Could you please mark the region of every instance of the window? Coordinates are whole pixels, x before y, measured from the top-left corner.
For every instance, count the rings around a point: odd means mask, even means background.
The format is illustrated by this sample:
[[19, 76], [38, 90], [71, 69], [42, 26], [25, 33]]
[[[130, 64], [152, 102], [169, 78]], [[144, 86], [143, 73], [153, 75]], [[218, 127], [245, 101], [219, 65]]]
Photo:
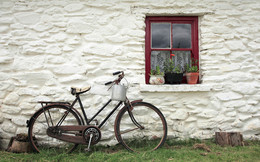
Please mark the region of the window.
[[146, 27], [145, 48], [146, 70], [146, 84], [150, 83], [149, 82], [149, 74], [151, 69], [156, 69], [154, 68], [158, 65], [162, 71], [163, 69], [163, 63], [168, 59], [174, 57], [175, 66], [179, 66], [183, 70], [188, 63], [189, 65], [192, 59], [198, 60], [198, 17], [146, 17]]

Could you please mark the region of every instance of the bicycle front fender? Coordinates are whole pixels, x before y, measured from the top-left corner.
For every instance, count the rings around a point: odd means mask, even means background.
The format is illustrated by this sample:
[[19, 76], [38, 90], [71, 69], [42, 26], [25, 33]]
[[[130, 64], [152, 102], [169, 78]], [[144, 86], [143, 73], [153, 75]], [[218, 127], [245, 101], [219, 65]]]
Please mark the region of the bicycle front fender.
[[132, 105], [138, 102], [142, 102], [144, 100], [141, 99], [139, 100], [135, 100], [130, 102], [131, 104]]

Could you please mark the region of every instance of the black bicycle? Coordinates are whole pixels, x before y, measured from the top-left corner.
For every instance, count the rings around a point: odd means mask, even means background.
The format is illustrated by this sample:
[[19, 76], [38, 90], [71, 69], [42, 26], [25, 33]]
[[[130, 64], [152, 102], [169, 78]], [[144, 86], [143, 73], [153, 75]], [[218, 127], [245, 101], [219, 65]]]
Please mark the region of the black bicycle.
[[[163, 145], [167, 137], [167, 124], [165, 118], [159, 109], [152, 104], [138, 100], [130, 102], [126, 96], [127, 87], [119, 83], [124, 77], [124, 71], [114, 72], [113, 75], [118, 75], [118, 78], [113, 81], [108, 82], [104, 85], [111, 85], [112, 89], [111, 99], [89, 119], [87, 116], [80, 98], [80, 95], [90, 90], [90, 86], [81, 89], [76, 87], [71, 88], [71, 93], [76, 96], [75, 100], [71, 103], [67, 102], [56, 102], [40, 101], [42, 107], [27, 121], [28, 133], [31, 145], [36, 152], [46, 151], [65, 152], [71, 153], [80, 144], [87, 145], [87, 150], [90, 150], [90, 146], [98, 143], [101, 138], [101, 129], [104, 124], [121, 105], [123, 106], [117, 115], [114, 124], [114, 129], [115, 135], [119, 143], [121, 143], [124, 147], [130, 151], [145, 151], [144, 146], [150, 150], [155, 150]], [[119, 102], [110, 113], [99, 123], [96, 118], [106, 107], [113, 99]], [[82, 116], [73, 106], [78, 102], [82, 112]]]

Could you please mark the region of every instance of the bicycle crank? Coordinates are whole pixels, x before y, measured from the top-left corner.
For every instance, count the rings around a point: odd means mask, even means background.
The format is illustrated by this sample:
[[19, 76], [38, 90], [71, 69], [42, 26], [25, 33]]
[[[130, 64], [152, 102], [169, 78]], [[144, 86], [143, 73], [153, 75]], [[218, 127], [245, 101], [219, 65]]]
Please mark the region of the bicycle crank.
[[99, 142], [101, 138], [101, 132], [99, 128], [95, 126], [88, 126], [83, 132], [83, 136], [88, 144], [90, 145], [91, 144], [95, 144]]

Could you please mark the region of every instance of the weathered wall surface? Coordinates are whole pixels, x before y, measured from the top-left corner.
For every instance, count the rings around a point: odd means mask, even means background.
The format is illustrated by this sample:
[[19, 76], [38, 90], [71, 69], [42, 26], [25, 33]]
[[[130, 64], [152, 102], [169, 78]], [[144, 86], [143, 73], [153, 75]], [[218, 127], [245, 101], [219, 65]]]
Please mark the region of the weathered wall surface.
[[[184, 138], [211, 138], [215, 131], [241, 131], [246, 138], [260, 138], [260, 81], [260, 28], [259, 24], [260, 18], [260, 2], [256, 0], [203, 0], [193, 1], [169, 0], [155, 1], [119, 0], [77, 1], [65, 0], [61, 1], [15, 0], [0, 0], [0, 127], [1, 146], [5, 148], [10, 138], [18, 133], [27, 133], [26, 121], [39, 107], [38, 100], [71, 101], [70, 86], [77, 86], [92, 85], [92, 91], [83, 97], [87, 110], [91, 107], [99, 107], [110, 97], [103, 84], [112, 79], [111, 73], [117, 70], [124, 70], [131, 85], [128, 95], [130, 99], [141, 98], [156, 105], [165, 115], [168, 123], [169, 137]], [[144, 54], [145, 20], [146, 15], [165, 16], [199, 16], [199, 26], [200, 62], [202, 78], [202, 84], [188, 87], [183, 85], [170, 86], [145, 86], [145, 58]], [[110, 143], [115, 143], [112, 126], [103, 132], [103, 140]], [[107, 126], [113, 125], [113, 119], [107, 123]], [[93, 114], [97, 109], [93, 109], [89, 114]]]

